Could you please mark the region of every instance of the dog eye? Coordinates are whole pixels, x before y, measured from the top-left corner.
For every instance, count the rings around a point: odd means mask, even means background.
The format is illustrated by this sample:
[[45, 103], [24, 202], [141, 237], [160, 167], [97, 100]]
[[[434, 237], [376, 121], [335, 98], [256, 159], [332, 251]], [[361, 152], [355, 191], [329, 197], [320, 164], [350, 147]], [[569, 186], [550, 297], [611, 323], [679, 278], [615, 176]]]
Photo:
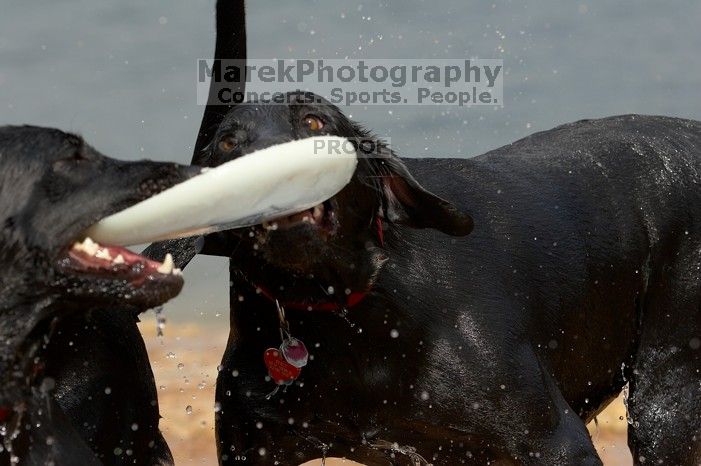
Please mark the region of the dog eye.
[[60, 165], [66, 164], [68, 165], [83, 162], [89, 160], [89, 157], [80, 149], [79, 149], [62, 158], [55, 161], [54, 163]]
[[83, 150], [79, 149], [64, 157], [53, 162], [53, 169], [60, 171], [71, 170], [83, 165], [84, 162], [88, 162], [92, 160], [89, 155], [84, 152]]
[[303, 122], [305, 126], [309, 129], [313, 131], [318, 131], [322, 129], [325, 125], [323, 121], [318, 117], [314, 115], [309, 114], [304, 117]]
[[237, 146], [236, 142], [233, 137], [229, 136], [223, 139], [218, 143], [218, 147], [220, 151], [225, 152], [230, 152]]

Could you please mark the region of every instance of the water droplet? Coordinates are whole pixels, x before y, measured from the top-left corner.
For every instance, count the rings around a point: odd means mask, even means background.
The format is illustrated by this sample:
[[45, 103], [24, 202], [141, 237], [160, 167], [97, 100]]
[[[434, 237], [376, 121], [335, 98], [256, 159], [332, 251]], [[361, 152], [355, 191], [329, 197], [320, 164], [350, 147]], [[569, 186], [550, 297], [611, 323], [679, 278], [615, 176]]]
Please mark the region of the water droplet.
[[192, 406], [191, 405], [187, 405], [185, 409], [187, 415], [191, 415], [193, 410]]
[[166, 319], [163, 313], [163, 306], [159, 306], [153, 309], [156, 316], [156, 321], [157, 337], [162, 338], [164, 334], [164, 330], [166, 325]]

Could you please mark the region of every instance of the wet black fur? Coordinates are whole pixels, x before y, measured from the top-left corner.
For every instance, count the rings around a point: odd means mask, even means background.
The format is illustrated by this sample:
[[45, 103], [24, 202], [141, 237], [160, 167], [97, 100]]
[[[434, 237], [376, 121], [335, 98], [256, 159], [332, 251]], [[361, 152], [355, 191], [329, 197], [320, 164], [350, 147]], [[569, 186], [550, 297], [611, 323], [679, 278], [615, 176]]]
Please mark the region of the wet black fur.
[[[453, 237], [430, 229], [456, 220], [431, 202], [417, 205], [419, 223], [412, 225], [411, 212], [393, 222], [386, 218], [385, 245], [381, 247], [371, 227], [377, 208], [389, 202], [378, 189], [362, 184], [377, 203], [364, 202], [365, 211], [349, 210], [367, 221], [366, 229], [354, 221], [355, 238], [347, 230], [320, 264], [309, 263], [316, 276], [310, 281], [288, 270], [285, 255], [316, 247], [313, 237], [304, 232], [281, 232], [267, 241], [279, 243], [274, 256], [266, 255], [271, 247], [231, 234], [231, 333], [217, 387], [217, 440], [223, 464], [241, 464], [235, 457], [243, 453], [251, 464], [309, 460], [320, 455], [319, 442], [330, 445], [328, 453], [372, 464], [408, 464], [409, 456], [395, 455], [377, 445], [408, 445], [433, 464], [483, 463], [489, 459], [527, 464], [600, 464], [584, 425], [620, 392], [626, 382], [630, 383], [630, 441], [635, 457], [672, 464], [696, 464], [701, 458], [698, 436], [701, 425], [701, 280], [701, 123], [687, 120], [631, 115], [573, 123], [540, 133], [473, 159], [407, 159], [403, 162], [422, 184], [472, 216], [475, 227], [471, 236]], [[323, 298], [318, 291], [331, 284], [337, 290], [352, 289], [376, 272], [369, 296], [343, 318], [335, 313], [287, 311], [293, 333], [310, 347], [314, 358], [295, 385], [271, 401], [264, 396], [273, 389], [262, 360], [263, 350], [280, 344], [275, 306], [257, 292], [251, 282], [279, 291], [280, 298]], [[271, 114], [286, 113], [273, 107], [247, 115], [248, 134], [267, 128], [255, 148], [299, 135], [284, 125], [270, 131]], [[360, 166], [359, 179], [366, 165], [384, 167], [381, 157]], [[356, 182], [353, 196], [339, 199], [358, 199], [362, 185]], [[349, 263], [360, 265], [351, 274], [343, 266]], [[333, 128], [351, 124], [332, 120]]]
[[[636, 463], [690, 465], [701, 462], [701, 277], [701, 122], [673, 118], [631, 115], [571, 123], [536, 134], [473, 159], [399, 159], [382, 148], [362, 161], [355, 180], [337, 196], [342, 231], [327, 244], [309, 227], [270, 233], [226, 232], [202, 240], [153, 245], [156, 258], [166, 250], [179, 250], [176, 262], [183, 266], [197, 251], [230, 256], [231, 331], [217, 385], [217, 442], [221, 464], [296, 464], [325, 454], [355, 459], [369, 465], [411, 464], [424, 459], [436, 465], [481, 464], [587, 465], [601, 463], [584, 426], [629, 383], [630, 441]], [[202, 132], [193, 162], [215, 164], [279, 142], [310, 136], [298, 119], [308, 112], [326, 120], [325, 132], [362, 140], [368, 134], [331, 106], [271, 106], [248, 104], [237, 107], [208, 107], [207, 134]], [[283, 301], [296, 298], [344, 303], [344, 287], [356, 292], [369, 282], [371, 293], [344, 317], [341, 313], [287, 310], [293, 335], [304, 341], [314, 356], [296, 384], [269, 400], [274, 384], [266, 378], [263, 350], [280, 345], [276, 307], [255, 288], [264, 285]], [[243, 1], [217, 3], [240, 6], [229, 22], [219, 20], [217, 58], [242, 58], [241, 47], [229, 54], [220, 41], [243, 23]], [[237, 149], [223, 154], [218, 142], [233, 137]], [[382, 246], [373, 222], [379, 215], [386, 229]], [[428, 189], [451, 202], [455, 209], [423, 189], [409, 173]]]
[[[78, 278], [62, 273], [56, 262], [88, 226], [112, 213], [117, 212], [197, 173], [196, 169], [168, 163], [116, 161], [99, 154], [79, 137], [46, 127], [0, 127], [0, 409], [4, 412], [1, 464], [9, 464], [8, 448], [21, 464], [113, 464], [128, 463], [149, 464], [173, 462], [158, 428], [158, 411], [155, 386], [144, 345], [136, 326], [136, 314], [177, 294], [183, 282], [174, 282], [165, 287], [145, 285], [138, 290], [113, 280]], [[110, 304], [120, 304], [121, 308], [101, 309]], [[118, 447], [124, 453], [114, 454]]]

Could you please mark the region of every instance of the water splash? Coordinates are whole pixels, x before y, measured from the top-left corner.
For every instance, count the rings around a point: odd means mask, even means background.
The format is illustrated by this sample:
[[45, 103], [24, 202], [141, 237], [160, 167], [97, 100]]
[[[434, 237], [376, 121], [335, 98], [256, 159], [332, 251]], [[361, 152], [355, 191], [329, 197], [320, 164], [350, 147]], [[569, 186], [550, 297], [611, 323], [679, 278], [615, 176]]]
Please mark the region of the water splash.
[[372, 448], [378, 450], [383, 450], [391, 452], [393, 454], [397, 454], [405, 456], [416, 466], [431, 466], [431, 464], [422, 456], [418, 453], [416, 448], [412, 446], [401, 446], [396, 442], [391, 442], [379, 439], [374, 442], [368, 442], [367, 445]]
[[361, 334], [363, 330], [360, 326], [356, 330], [356, 324], [350, 320], [349, 316], [349, 312], [347, 308], [343, 308], [338, 314], [349, 326], [351, 329], [355, 329], [358, 334]]
[[624, 405], [626, 409], [626, 420], [628, 424], [637, 428], [637, 424], [634, 420], [631, 414], [629, 407], [629, 387], [630, 383], [625, 376], [625, 363], [621, 364], [622, 377], [625, 384], [622, 390], [623, 400]]
[[166, 318], [163, 312], [163, 306], [158, 306], [153, 309], [156, 317], [156, 334], [158, 338], [163, 338], [164, 334], [164, 330], [166, 325]]

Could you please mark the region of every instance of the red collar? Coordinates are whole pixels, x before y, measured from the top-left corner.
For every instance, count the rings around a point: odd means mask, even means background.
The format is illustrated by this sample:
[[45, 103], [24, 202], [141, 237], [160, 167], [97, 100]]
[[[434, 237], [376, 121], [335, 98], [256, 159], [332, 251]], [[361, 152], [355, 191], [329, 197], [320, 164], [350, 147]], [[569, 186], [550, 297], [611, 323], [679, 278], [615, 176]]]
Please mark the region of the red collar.
[[[349, 309], [355, 306], [363, 300], [367, 294], [366, 290], [361, 292], [351, 292], [346, 298], [344, 303], [339, 303], [330, 301], [314, 303], [305, 301], [284, 301], [280, 303], [287, 309], [313, 311], [339, 311], [343, 309]], [[275, 304], [277, 300], [271, 292], [267, 289], [257, 285], [253, 285], [256, 290], [259, 290], [260, 294]]]

